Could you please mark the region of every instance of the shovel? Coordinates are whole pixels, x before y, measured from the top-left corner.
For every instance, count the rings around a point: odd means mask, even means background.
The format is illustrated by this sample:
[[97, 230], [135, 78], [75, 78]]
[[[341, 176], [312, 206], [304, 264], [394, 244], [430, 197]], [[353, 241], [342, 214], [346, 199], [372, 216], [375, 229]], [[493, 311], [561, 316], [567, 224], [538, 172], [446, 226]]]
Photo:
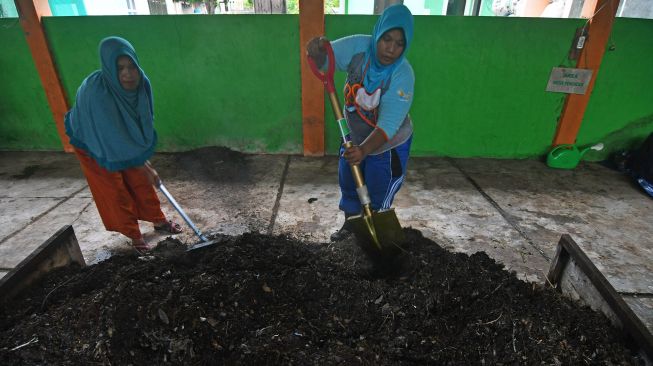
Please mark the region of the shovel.
[[[362, 206], [362, 214], [346, 218], [359, 244], [369, 254], [375, 256], [380, 255], [384, 257], [396, 255], [403, 249], [399, 246], [406, 240], [393, 208], [378, 213], [373, 211], [370, 206], [371, 201], [359, 164], [350, 164], [351, 171], [354, 179], [358, 196]], [[327, 40], [324, 45], [328, 56], [328, 68], [325, 74], [320, 71], [312, 58], [307, 55], [307, 60], [315, 76], [322, 81], [328, 94], [334, 115], [337, 121], [344, 147], [348, 148], [353, 146], [350, 136], [350, 131], [347, 121], [344, 117], [334, 86], [335, 60], [333, 49]]]
[[218, 241], [212, 240], [208, 240], [187, 215], [181, 207], [176, 201], [163, 184], [159, 179], [156, 185], [159, 190], [164, 194], [167, 199], [182, 217], [188, 225], [195, 233], [199, 237], [200, 241], [190, 247], [187, 251], [191, 251], [211, 245], [218, 243]]

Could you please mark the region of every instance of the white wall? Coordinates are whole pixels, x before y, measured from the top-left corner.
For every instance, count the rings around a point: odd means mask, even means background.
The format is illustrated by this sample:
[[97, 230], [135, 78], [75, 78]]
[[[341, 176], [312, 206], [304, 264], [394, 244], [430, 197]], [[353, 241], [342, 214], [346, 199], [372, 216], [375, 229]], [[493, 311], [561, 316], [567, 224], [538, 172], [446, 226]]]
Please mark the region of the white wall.
[[430, 15], [430, 9], [424, 7], [424, 0], [404, 0], [404, 5], [409, 8], [412, 14], [415, 15]]
[[[176, 2], [172, 0], [166, 0], [166, 6], [167, 12], [169, 15], [176, 14], [184, 14], [184, 9], [181, 3], [182, 2]], [[190, 9], [192, 13], [192, 8], [190, 8]]]
[[85, 0], [84, 3], [88, 15], [128, 15], [127, 9], [127, 5], [125, 0], [109, 0], [99, 1], [89, 0]]
[[136, 6], [136, 15], [149, 15], [150, 13], [149, 6], [147, 0], [134, 0], [134, 2]]
[[[348, 14], [365, 14], [370, 15], [374, 13], [374, 0], [349, 0], [348, 4], [349, 10]], [[413, 15], [430, 15], [429, 9], [424, 7], [424, 0], [404, 0], [403, 2], [410, 10]], [[340, 5], [341, 9], [339, 14], [344, 14], [344, 0], [340, 0]]]
[[133, 0], [135, 8], [131, 11], [128, 9], [127, 0], [85, 0], [84, 3], [88, 15], [148, 15], [150, 14], [147, 0]]
[[[363, 0], [355, 1], [351, 0], [348, 2], [349, 10], [349, 14], [373, 14], [374, 6], [374, 0]], [[342, 3], [345, 0], [341, 0]]]

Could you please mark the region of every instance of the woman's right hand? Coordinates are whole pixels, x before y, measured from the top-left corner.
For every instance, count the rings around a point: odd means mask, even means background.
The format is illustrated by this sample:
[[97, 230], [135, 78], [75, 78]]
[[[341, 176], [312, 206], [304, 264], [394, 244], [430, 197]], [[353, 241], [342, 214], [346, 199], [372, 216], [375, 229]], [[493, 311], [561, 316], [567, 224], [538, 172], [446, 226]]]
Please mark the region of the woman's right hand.
[[328, 39], [323, 36], [315, 37], [308, 42], [306, 46], [308, 56], [314, 60], [317, 67], [320, 68], [324, 65], [327, 57], [325, 46], [324, 46]]

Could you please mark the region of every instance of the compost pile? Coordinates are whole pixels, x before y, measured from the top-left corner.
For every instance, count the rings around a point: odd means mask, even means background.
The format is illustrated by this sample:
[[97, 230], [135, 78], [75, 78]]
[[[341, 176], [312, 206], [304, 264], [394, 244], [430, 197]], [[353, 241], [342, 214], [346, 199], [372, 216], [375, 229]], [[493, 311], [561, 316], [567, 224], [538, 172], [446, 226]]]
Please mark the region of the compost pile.
[[309, 244], [284, 236], [270, 236], [254, 233], [222, 238], [222, 243], [186, 253], [184, 245], [167, 238], [148, 256], [119, 255], [87, 268], [58, 270], [0, 311], [0, 357], [3, 365], [64, 364], [148, 365], [168, 363], [190, 365], [238, 364], [389, 365], [418, 364], [524, 364], [528, 365], [627, 364], [639, 363], [605, 317], [564, 298], [551, 289], [524, 282], [482, 253], [471, 255], [450, 253], [412, 229], [405, 229], [408, 240], [405, 256], [395, 263], [397, 270], [379, 272], [353, 242], [331, 244]]

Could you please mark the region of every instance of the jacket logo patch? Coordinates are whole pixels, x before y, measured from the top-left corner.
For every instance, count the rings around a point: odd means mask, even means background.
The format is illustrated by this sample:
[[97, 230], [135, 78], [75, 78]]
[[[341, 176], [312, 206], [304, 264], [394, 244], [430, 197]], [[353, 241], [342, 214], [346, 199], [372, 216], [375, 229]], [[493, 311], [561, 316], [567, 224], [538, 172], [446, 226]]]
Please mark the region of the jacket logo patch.
[[407, 93], [405, 92], [401, 89], [399, 89], [398, 92], [397, 92], [401, 100], [402, 99], [404, 101], [408, 101], [411, 99], [412, 95], [412, 93]]

